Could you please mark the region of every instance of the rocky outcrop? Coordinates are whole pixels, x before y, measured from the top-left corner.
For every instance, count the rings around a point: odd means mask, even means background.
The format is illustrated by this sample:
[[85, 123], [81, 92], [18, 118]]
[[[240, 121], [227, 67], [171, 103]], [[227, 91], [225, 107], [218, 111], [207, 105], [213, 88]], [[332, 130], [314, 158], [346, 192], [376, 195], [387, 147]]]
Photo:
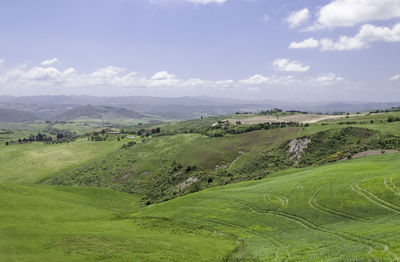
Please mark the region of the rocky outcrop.
[[301, 158], [302, 154], [307, 147], [308, 145], [311, 141], [309, 138], [299, 138], [291, 141], [290, 140], [288, 153], [290, 157], [290, 158], [294, 160], [294, 165], [297, 165], [299, 161]]

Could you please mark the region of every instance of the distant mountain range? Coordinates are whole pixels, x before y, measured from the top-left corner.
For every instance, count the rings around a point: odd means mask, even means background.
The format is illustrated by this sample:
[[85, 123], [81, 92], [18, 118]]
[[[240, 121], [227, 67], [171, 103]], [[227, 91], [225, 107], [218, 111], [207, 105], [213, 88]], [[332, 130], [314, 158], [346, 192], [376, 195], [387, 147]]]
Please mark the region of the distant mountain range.
[[277, 108], [285, 110], [294, 110], [318, 113], [349, 112], [356, 112], [377, 109], [386, 109], [397, 106], [400, 106], [400, 102], [383, 103], [369, 102], [292, 102], [273, 100], [246, 100], [210, 97], [178, 97], [174, 98], [133, 96], [127, 97], [106, 97], [84, 96], [65, 96], [42, 96], [22, 97], [0, 96], [0, 108], [17, 111], [2, 111], [2, 119], [15, 119], [15, 121], [25, 121], [25, 119], [43, 119], [50, 120], [54, 119], [59, 120], [71, 120], [79, 117], [98, 118], [103, 118], [107, 115], [113, 117], [138, 118], [142, 118], [145, 114], [157, 116], [167, 119], [187, 119], [199, 117], [201, 115], [218, 115], [235, 113], [239, 111], [254, 112], [268, 109]]
[[83, 117], [87, 118], [98, 119], [121, 118], [140, 119], [144, 117], [144, 115], [140, 113], [122, 108], [118, 108], [106, 106], [100, 106], [87, 105], [83, 106], [78, 106], [63, 113], [55, 117], [55, 120], [72, 120]]
[[38, 120], [38, 117], [33, 113], [25, 111], [12, 109], [1, 109], [0, 107], [0, 122], [18, 122], [31, 121]]

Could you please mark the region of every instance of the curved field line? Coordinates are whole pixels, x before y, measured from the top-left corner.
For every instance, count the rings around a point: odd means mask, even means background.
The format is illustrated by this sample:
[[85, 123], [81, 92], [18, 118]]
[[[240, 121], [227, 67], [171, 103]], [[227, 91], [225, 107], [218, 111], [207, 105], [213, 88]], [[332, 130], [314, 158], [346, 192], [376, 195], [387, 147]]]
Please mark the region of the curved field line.
[[278, 194], [272, 193], [264, 193], [264, 200], [266, 200], [266, 198], [271, 199], [271, 197], [269, 196], [275, 197], [281, 204], [281, 206], [276, 209], [287, 207], [289, 202], [288, 198], [284, 196]]
[[331, 215], [356, 221], [368, 222], [368, 220], [354, 216], [345, 212], [336, 210], [331, 208], [329, 208], [323, 205], [318, 203], [317, 198], [318, 195], [326, 185], [327, 184], [324, 184], [316, 191], [310, 199], [309, 201], [309, 205], [313, 208], [323, 213], [325, 213]]
[[[375, 250], [377, 246], [380, 246], [383, 250], [387, 254], [395, 259], [395, 261], [400, 261], [396, 254], [392, 253], [389, 249], [388, 245], [384, 243], [370, 239], [361, 237], [353, 234], [326, 229], [322, 227], [316, 225], [306, 219], [296, 215], [290, 214], [283, 212], [279, 212], [275, 210], [267, 211], [262, 211], [258, 210], [258, 212], [272, 215], [279, 216], [288, 220], [291, 220], [297, 223], [306, 228], [311, 229], [322, 232], [332, 234], [350, 241], [363, 244]], [[322, 190], [323, 186], [316, 192], [315, 196]], [[253, 209], [257, 209], [254, 206]]]
[[385, 187], [394, 193], [395, 195], [400, 196], [400, 192], [397, 186], [393, 183], [392, 178], [391, 176], [388, 183], [387, 178], [385, 178], [383, 184], [384, 182]]
[[357, 184], [359, 183], [353, 183], [352, 185], [351, 183], [351, 188], [356, 192], [361, 195], [369, 201], [374, 204], [385, 209], [389, 210], [398, 214], [400, 214], [400, 207], [387, 201], [380, 198], [374, 194], [362, 188]]
[[218, 224], [232, 228], [237, 228], [243, 231], [256, 235], [265, 239], [272, 243], [275, 247], [276, 248], [274, 261], [278, 259], [279, 259], [279, 250], [281, 249], [285, 249], [287, 254], [283, 254], [284, 258], [280, 261], [285, 261], [289, 258], [290, 254], [288, 249], [286, 245], [283, 244], [273, 236], [263, 234], [257, 231], [253, 230], [241, 225], [225, 221], [222, 221], [217, 219], [207, 218], [196, 216], [191, 216], [191, 217], [209, 222]]

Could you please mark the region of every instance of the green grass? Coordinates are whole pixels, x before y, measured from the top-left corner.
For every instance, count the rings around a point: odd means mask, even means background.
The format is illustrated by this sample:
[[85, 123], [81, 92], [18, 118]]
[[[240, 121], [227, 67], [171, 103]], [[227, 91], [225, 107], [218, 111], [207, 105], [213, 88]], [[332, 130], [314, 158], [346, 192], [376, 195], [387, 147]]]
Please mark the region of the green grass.
[[[36, 134], [40, 131], [44, 130], [46, 128], [46, 124], [40, 123], [29, 123], [21, 122], [23, 123], [9, 122], [0, 122], [0, 142], [2, 141], [17, 140], [20, 138], [29, 137], [30, 134]], [[4, 144], [3, 142], [0, 144]]]
[[[342, 128], [346, 126], [351, 126], [371, 129], [379, 131], [385, 134], [396, 135], [400, 135], [400, 122], [394, 122], [388, 123], [387, 120], [389, 116], [400, 117], [400, 112], [392, 112], [390, 113], [382, 113], [346, 118], [331, 120], [323, 121], [313, 124], [308, 127], [304, 127], [301, 135], [304, 136], [314, 134], [321, 131], [325, 131], [325, 130]], [[347, 123], [348, 124], [338, 124], [341, 123]], [[370, 123], [372, 119], [373, 123]]]
[[[266, 131], [264, 130], [223, 137], [212, 138], [197, 134], [186, 134], [149, 138], [127, 149], [121, 149], [77, 168], [63, 173], [45, 182], [60, 185], [79, 185], [86, 186], [109, 187], [120, 191], [142, 195], [144, 201], [163, 201], [184, 194], [193, 190], [189, 187], [181, 188], [177, 186], [189, 178], [195, 176], [200, 180], [198, 189], [229, 183], [245, 179], [252, 179], [248, 177], [234, 176], [229, 173], [221, 173], [215, 174], [216, 165], [223, 165], [227, 167], [240, 166], [242, 162], [233, 160], [239, 157], [248, 158], [293, 137], [296, 137], [300, 130], [299, 128], [285, 128]], [[195, 170], [186, 171], [188, 166], [196, 166]]]
[[400, 209], [400, 154], [374, 156], [340, 162], [315, 168], [295, 169], [278, 172], [263, 180], [234, 184], [202, 191], [166, 202], [146, 207], [140, 206], [138, 197], [105, 189], [49, 186], [26, 186], [0, 183], [0, 235], [0, 261], [223, 261], [395, 261], [400, 255], [399, 219]]
[[[232, 261], [271, 261], [275, 260], [304, 261], [385, 261], [396, 260], [400, 255], [400, 239], [398, 231], [400, 224], [398, 217], [400, 213], [400, 154], [369, 157], [309, 169], [284, 171], [284, 175], [278, 173], [270, 178], [261, 181], [241, 183], [207, 190], [189, 195], [147, 208], [133, 216], [145, 218], [166, 218], [178, 222], [210, 227], [227, 235], [233, 235], [244, 242], [231, 257]], [[391, 178], [394, 183], [387, 187], [384, 183], [386, 178], [388, 185]]]
[[121, 146], [123, 142], [112, 141], [100, 142], [90, 142], [84, 139], [81, 139], [74, 142], [58, 144], [31, 143], [23, 144], [12, 144], [8, 146], [0, 144], [0, 181], [4, 182], [25, 183], [36, 183], [55, 174], [78, 166], [86, 162], [97, 158], [116, 150]]
[[156, 220], [127, 219], [126, 214], [137, 211], [140, 207], [137, 203], [137, 198], [131, 195], [120, 193], [110, 190], [90, 188], [77, 188], [34, 186], [23, 186], [0, 183], [0, 207], [2, 211], [0, 217], [0, 261], [153, 261], [209, 261], [215, 259], [221, 260], [224, 255], [236, 245], [233, 239], [221, 236], [201, 227], [190, 227], [161, 221], [163, 227], [159, 227], [160, 221]]

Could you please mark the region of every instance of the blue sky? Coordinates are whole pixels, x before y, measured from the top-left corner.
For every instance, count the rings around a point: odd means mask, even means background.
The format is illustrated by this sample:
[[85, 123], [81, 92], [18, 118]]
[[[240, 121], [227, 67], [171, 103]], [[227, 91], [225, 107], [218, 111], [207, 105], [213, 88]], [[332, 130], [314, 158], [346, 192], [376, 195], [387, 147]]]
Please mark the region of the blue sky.
[[279, 99], [296, 101], [337, 100], [400, 101], [400, 0], [239, 0], [34, 0], [3, 0], [0, 5], [0, 95], [85, 94], [104, 96], [128, 95], [177, 96], [197, 96], [201, 95], [253, 99]]

